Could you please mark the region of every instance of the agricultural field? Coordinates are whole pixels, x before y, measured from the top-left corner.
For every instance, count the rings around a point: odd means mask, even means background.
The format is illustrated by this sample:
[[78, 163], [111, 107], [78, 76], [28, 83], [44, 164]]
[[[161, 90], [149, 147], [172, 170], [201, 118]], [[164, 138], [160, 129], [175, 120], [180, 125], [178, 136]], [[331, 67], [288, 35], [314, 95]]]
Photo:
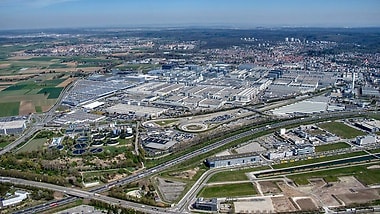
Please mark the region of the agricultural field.
[[315, 146], [315, 152], [321, 152], [335, 150], [341, 149], [348, 148], [351, 146], [346, 143], [342, 142], [337, 142], [339, 143], [327, 144], [323, 145]]
[[323, 123], [318, 125], [319, 127], [328, 131], [340, 137], [345, 139], [349, 139], [354, 138], [358, 136], [364, 135], [365, 133], [361, 131], [344, 124], [345, 123], [337, 122], [330, 122], [326, 123]]
[[26, 115], [31, 113], [48, 111], [55, 103], [60, 94], [64, 88], [76, 79], [71, 77], [72, 72], [91, 72], [100, 70], [109, 65], [120, 65], [121, 61], [113, 59], [107, 59], [103, 57], [81, 57], [77, 56], [73, 57], [45, 56], [32, 56], [25, 54], [25, 51], [41, 48], [44, 45], [12, 45], [2, 46], [0, 53], [0, 103], [1, 117], [21, 115]]
[[23, 51], [17, 52], [11, 52], [15, 49], [10, 48], [3, 56], [0, 51], [0, 56], [3, 60], [0, 63], [1, 72], [0, 75], [9, 75], [32, 74], [37, 74], [53, 72], [55, 73], [68, 72], [75, 72], [83, 68], [93, 68], [92, 72], [93, 71], [101, 69], [106, 66], [110, 64], [120, 64], [121, 62], [117, 60], [113, 60], [102, 58], [71, 57], [61, 57], [39, 56], [41, 57], [33, 56], [26, 56], [22, 55]]
[[0, 91], [0, 116], [7, 116], [26, 115], [31, 113], [47, 111], [51, 106], [55, 104], [56, 100], [59, 96], [64, 87], [55, 87], [58, 85], [65, 81], [66, 81], [66, 77], [61, 79], [41, 80], [30, 80], [17, 83], [6, 88]]
[[1, 103], [0, 101], [0, 117], [10, 116], [14, 115], [18, 115], [19, 114], [20, 102], [13, 102]]
[[199, 197], [209, 198], [222, 197], [239, 197], [256, 195], [257, 191], [252, 183], [248, 182], [249, 183], [228, 184], [207, 186], [203, 188], [199, 195]]

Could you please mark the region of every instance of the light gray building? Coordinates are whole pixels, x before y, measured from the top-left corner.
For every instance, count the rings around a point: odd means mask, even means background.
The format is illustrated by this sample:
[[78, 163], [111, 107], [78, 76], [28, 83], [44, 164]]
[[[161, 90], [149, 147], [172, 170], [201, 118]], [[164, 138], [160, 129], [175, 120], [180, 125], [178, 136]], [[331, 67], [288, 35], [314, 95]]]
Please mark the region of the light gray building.
[[230, 166], [240, 165], [256, 163], [262, 161], [262, 157], [257, 153], [248, 153], [244, 154], [232, 155], [225, 156], [208, 158], [205, 163], [211, 168], [223, 167]]
[[207, 211], [217, 211], [218, 209], [218, 203], [216, 198], [208, 199], [200, 198], [199, 197], [193, 205], [192, 205], [194, 209], [202, 210]]
[[24, 120], [12, 120], [14, 121], [10, 121], [0, 122], [0, 135], [2, 134], [6, 135], [15, 134], [19, 134], [23, 132], [23, 131], [26, 127], [26, 121]]
[[360, 136], [356, 138], [356, 144], [361, 145], [359, 146], [365, 145], [372, 144], [376, 143], [376, 136], [370, 135], [366, 135], [368, 136]]
[[297, 145], [297, 146], [294, 150], [294, 155], [302, 155], [313, 154], [315, 151], [315, 147], [313, 145], [309, 144], [305, 144], [303, 145]]

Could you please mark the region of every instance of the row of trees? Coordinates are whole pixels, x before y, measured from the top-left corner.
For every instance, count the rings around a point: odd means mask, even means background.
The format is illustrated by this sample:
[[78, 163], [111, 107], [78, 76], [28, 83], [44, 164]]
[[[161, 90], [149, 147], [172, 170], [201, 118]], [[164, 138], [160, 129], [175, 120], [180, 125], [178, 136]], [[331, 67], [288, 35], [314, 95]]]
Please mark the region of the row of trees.
[[107, 214], [143, 214], [143, 212], [137, 211], [129, 208], [125, 208], [117, 205], [113, 205], [100, 201], [95, 200], [91, 200], [90, 203], [90, 205], [100, 209], [103, 210], [107, 210]]

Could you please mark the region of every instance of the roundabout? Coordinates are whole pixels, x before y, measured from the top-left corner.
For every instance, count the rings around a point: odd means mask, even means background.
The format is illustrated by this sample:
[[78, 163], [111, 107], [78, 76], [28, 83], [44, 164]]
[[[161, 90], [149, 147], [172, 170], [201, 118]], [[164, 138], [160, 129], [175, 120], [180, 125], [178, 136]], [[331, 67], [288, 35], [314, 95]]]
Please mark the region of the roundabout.
[[202, 123], [186, 123], [188, 124], [184, 124], [178, 127], [180, 128], [180, 129], [187, 132], [202, 132], [207, 130], [208, 128], [208, 126], [206, 124]]

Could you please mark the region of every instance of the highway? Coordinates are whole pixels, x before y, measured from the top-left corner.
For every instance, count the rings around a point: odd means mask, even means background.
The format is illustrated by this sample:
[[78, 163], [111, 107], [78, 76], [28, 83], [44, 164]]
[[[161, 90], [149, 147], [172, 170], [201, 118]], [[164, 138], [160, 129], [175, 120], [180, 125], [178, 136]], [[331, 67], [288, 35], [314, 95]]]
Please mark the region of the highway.
[[71, 87], [73, 83], [72, 83], [64, 89], [61, 93], [57, 100], [56, 104], [49, 109], [49, 111], [45, 112], [43, 115], [43, 119], [40, 121], [36, 121], [36, 123], [31, 125], [31, 127], [24, 132], [20, 137], [13, 142], [9, 144], [1, 150], [0, 151], [0, 155], [2, 155], [12, 150], [22, 143], [26, 141], [28, 138], [32, 136], [37, 132], [43, 129], [45, 124], [51, 121], [56, 110], [61, 103], [63, 97], [66, 93]]
[[[143, 207], [145, 213], [171, 212], [171, 210], [175, 213], [175, 210], [184, 210], [184, 203], [179, 204], [172, 209], [165, 209], [153, 207], [125, 201], [123, 201], [109, 197], [106, 198], [98, 197], [99, 193], [103, 192], [114, 186], [127, 184], [149, 176], [167, 169], [190, 159], [206, 153], [210, 151], [245, 137], [271, 129], [277, 129], [284, 126], [301, 123], [308, 123], [317, 120], [328, 120], [329, 118], [357, 116], [358, 112], [353, 111], [351, 112], [344, 112], [314, 115], [313, 117], [298, 118], [280, 122], [267, 126], [257, 128], [226, 138], [197, 150], [191, 152], [183, 156], [176, 158], [158, 166], [142, 171], [134, 175], [129, 176], [92, 189], [87, 192], [83, 191], [79, 192], [69, 192], [70, 188], [66, 189], [67, 194], [74, 196], [53, 202], [59, 205], [75, 200], [75, 197], [80, 197], [76, 193], [84, 194], [87, 198], [92, 199], [101, 200], [110, 203], [119, 203], [123, 206], [139, 210]], [[23, 210], [17, 213], [33, 213], [37, 211], [47, 210], [47, 209], [51, 208], [50, 203], [45, 205], [40, 205]], [[49, 186], [41, 185], [44, 183], [39, 183], [37, 187], [46, 188]], [[363, 115], [368, 113], [362, 112]]]
[[33, 207], [33, 209], [28, 209], [21, 211], [15, 213], [32, 213], [44, 211], [47, 207], [51, 208], [51, 207], [65, 204], [70, 203], [76, 200], [76, 197], [82, 198], [87, 199], [94, 199], [105, 202], [117, 205], [124, 207], [131, 208], [131, 207], [136, 210], [146, 213], [152, 213], [153, 210], [155, 214], [156, 213], [173, 213], [168, 210], [151, 206], [147, 206], [132, 202], [118, 199], [103, 195], [92, 192], [84, 191], [79, 189], [64, 187], [52, 184], [33, 181], [15, 178], [5, 177], [0, 177], [0, 182], [8, 182], [14, 184], [18, 184], [36, 187], [57, 191], [61, 192], [68, 195], [75, 196], [75, 197], [68, 197], [64, 199], [60, 200], [56, 200], [51, 202]]

